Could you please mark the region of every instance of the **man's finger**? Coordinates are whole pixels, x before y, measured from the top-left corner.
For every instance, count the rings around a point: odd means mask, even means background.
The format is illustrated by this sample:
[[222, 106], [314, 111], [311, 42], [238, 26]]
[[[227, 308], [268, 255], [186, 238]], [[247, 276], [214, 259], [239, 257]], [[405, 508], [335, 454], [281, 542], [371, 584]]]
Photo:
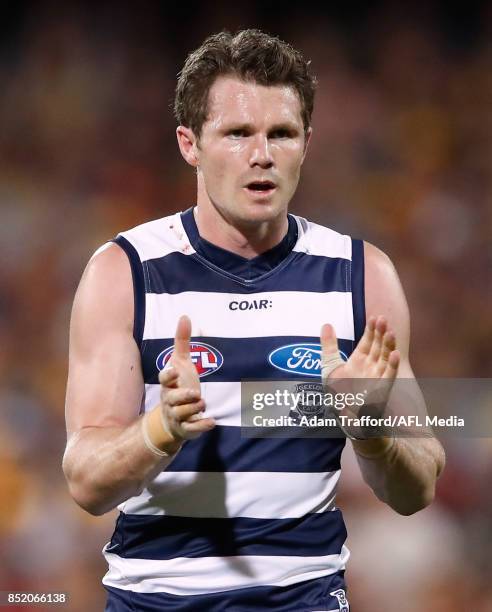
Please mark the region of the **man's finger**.
[[378, 362], [381, 352], [382, 344], [382, 340], [387, 327], [387, 323], [385, 317], [379, 316], [376, 322], [372, 345], [370, 349], [369, 356], [374, 362]]
[[174, 344], [174, 354], [178, 357], [182, 357], [187, 358], [189, 355], [189, 349], [191, 334], [191, 321], [188, 316], [184, 315], [179, 318], [176, 330]]
[[213, 418], [206, 418], [193, 421], [183, 421], [180, 425], [183, 430], [188, 433], [201, 433], [207, 431], [209, 431], [215, 427], [216, 423]]
[[372, 315], [368, 320], [362, 337], [357, 345], [357, 349], [367, 355], [369, 354], [373, 341], [376, 323], [376, 318]]
[[333, 326], [330, 324], [324, 324], [322, 327], [320, 336], [322, 349], [323, 354], [330, 355], [336, 354], [339, 355], [339, 351], [337, 338]]
[[205, 411], [205, 403], [203, 400], [199, 400], [199, 401], [192, 403], [185, 404], [176, 406], [172, 409], [173, 415], [180, 424], [185, 421], [188, 420], [195, 415], [195, 418], [199, 418], [199, 415]]
[[327, 378], [336, 368], [345, 363], [341, 357], [339, 351], [337, 337], [331, 324], [324, 324], [322, 327], [320, 336], [322, 349], [322, 377]]
[[384, 379], [393, 380], [396, 378], [400, 361], [400, 354], [398, 350], [394, 350], [390, 354], [386, 368], [382, 377]]
[[187, 404], [193, 402], [197, 402], [200, 398], [200, 391], [192, 389], [184, 388], [177, 388], [169, 391], [166, 395], [166, 401], [169, 406], [178, 406], [183, 404]]
[[178, 385], [175, 384], [177, 383], [178, 373], [176, 369], [172, 367], [169, 367], [160, 371], [158, 378], [160, 384], [165, 387], [174, 388]]
[[396, 347], [396, 342], [394, 333], [390, 329], [384, 333], [382, 344], [382, 348], [380, 358], [380, 360], [387, 362], [391, 353]]

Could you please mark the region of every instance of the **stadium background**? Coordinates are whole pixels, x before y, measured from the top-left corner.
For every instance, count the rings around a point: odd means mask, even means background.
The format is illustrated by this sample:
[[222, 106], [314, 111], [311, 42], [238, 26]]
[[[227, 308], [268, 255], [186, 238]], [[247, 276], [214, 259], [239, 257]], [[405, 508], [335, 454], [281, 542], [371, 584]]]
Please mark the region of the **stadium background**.
[[[490, 376], [492, 180], [492, 10], [486, 3], [451, 9], [445, 3], [427, 2], [425, 8], [400, 8], [399, 3], [379, 2], [356, 10], [264, 3], [107, 2], [103, 3], [5, 2], [0, 11], [0, 590], [68, 591], [73, 611], [101, 610], [105, 594], [99, 583], [105, 568], [99, 551], [112, 532], [113, 514], [94, 519], [77, 508], [68, 495], [59, 465], [65, 439], [63, 409], [70, 307], [78, 281], [91, 252], [121, 229], [189, 206], [194, 200], [194, 177], [178, 153], [170, 107], [177, 73], [186, 55], [207, 35], [222, 28], [261, 27], [290, 41], [308, 56], [319, 79], [312, 144], [292, 211], [372, 242], [388, 252], [398, 268], [412, 309], [412, 361], [418, 376], [481, 377]], [[434, 506], [410, 518], [399, 517], [379, 503], [361, 481], [353, 457], [347, 452], [339, 499], [348, 523], [352, 553], [349, 576], [353, 612], [443, 612], [492, 610], [491, 570], [492, 442], [488, 439], [447, 441], [448, 464]]]

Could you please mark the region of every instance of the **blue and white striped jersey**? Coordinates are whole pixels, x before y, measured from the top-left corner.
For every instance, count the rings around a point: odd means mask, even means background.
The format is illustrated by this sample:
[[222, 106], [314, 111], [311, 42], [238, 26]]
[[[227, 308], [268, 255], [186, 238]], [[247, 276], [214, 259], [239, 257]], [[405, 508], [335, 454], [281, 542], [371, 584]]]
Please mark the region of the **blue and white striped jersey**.
[[[241, 606], [242, 596], [254, 610], [271, 595], [273, 601], [282, 601], [281, 592], [308, 582], [321, 585], [328, 577], [342, 574], [350, 552], [344, 545], [346, 531], [340, 510], [334, 505], [344, 439], [300, 438], [247, 438], [241, 436], [241, 379], [280, 380], [319, 376], [319, 334], [323, 322], [333, 324], [342, 350], [348, 357], [361, 335], [365, 322], [363, 250], [362, 242], [289, 214], [291, 243], [279, 262], [248, 279], [207, 258], [198, 246], [198, 235], [192, 209], [124, 231], [115, 240], [129, 256], [133, 276], [135, 300], [134, 337], [140, 348], [145, 387], [142, 411], [151, 410], [159, 401], [158, 374], [171, 354], [177, 321], [184, 313], [192, 319], [192, 356], [200, 373], [202, 394], [207, 404], [207, 415], [216, 418], [216, 428], [186, 443], [170, 464], [142, 492], [119, 506], [120, 513], [111, 542], [103, 550], [110, 569], [102, 581], [108, 587], [158, 597], [173, 610], [251, 609]], [[270, 606], [273, 610], [338, 609], [337, 599], [325, 593], [306, 607]], [[221, 595], [238, 597], [230, 607], [213, 607], [210, 602]], [[272, 355], [283, 355], [281, 364]]]

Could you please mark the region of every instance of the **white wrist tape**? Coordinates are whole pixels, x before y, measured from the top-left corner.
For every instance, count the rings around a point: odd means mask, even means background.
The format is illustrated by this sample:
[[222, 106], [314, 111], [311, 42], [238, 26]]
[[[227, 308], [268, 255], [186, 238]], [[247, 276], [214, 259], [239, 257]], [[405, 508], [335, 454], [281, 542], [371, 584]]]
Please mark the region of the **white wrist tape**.
[[147, 427], [147, 420], [148, 412], [142, 417], [142, 429], [143, 439], [145, 444], [148, 449], [158, 456], [165, 457], [170, 457], [174, 455], [160, 449], [152, 443], [151, 439], [150, 439]]
[[340, 356], [339, 352], [338, 352], [327, 356], [329, 357], [323, 356], [322, 358], [321, 371], [322, 375], [322, 379], [328, 378], [333, 371], [337, 368], [346, 362]]

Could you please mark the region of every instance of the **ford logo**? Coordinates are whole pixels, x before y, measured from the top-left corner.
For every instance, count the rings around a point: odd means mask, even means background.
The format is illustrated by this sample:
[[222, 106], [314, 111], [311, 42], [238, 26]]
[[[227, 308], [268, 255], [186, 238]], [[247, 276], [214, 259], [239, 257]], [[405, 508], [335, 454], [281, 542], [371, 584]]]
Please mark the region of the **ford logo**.
[[[317, 377], [321, 377], [321, 353], [322, 355], [321, 345], [316, 343], [299, 343], [297, 344], [292, 344], [280, 347], [271, 352], [268, 357], [269, 362], [273, 367], [286, 372], [306, 376]], [[347, 355], [340, 350], [341, 359], [347, 360]]]

